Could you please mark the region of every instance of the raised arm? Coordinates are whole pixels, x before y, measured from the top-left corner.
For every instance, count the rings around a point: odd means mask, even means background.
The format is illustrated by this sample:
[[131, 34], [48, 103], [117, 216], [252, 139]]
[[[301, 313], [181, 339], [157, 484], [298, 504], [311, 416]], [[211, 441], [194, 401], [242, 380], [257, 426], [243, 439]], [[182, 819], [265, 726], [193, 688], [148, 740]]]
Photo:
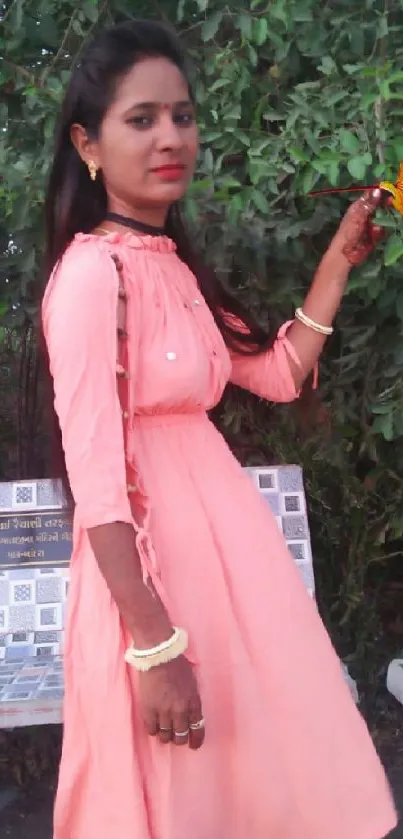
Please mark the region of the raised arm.
[[320, 264], [302, 308], [296, 312], [296, 319], [283, 327], [271, 349], [259, 356], [251, 357], [233, 355], [233, 370], [231, 381], [271, 401], [284, 402], [291, 401], [297, 397], [306, 378], [315, 368], [327, 337], [333, 331], [332, 324], [345, 290], [351, 268], [366, 258], [382, 235], [381, 228], [372, 225], [370, 220], [381, 199], [381, 192], [377, 189], [372, 193], [367, 193], [350, 207]]

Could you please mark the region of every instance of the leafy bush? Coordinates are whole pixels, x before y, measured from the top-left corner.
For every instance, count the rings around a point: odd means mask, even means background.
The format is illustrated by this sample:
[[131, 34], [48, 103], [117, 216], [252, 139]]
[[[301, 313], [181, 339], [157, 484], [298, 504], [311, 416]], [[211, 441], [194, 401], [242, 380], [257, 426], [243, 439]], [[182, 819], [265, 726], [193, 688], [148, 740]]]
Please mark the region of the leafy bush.
[[[374, 0], [340, 0], [323, 4], [313, 0], [235, 0], [229, 5], [218, 0], [164, 0], [163, 4], [128, 0], [7, 0], [3, 4], [0, 52], [0, 117], [5, 127], [0, 140], [0, 210], [3, 227], [1, 265], [1, 310], [7, 324], [18, 330], [33, 316], [29, 287], [39, 261], [44, 182], [50, 158], [54, 118], [72, 63], [97, 26], [133, 15], [163, 17], [178, 25], [191, 54], [203, 141], [197, 177], [187, 200], [188, 216], [209, 259], [263, 321], [277, 322], [302, 301], [317, 264], [348, 202], [345, 196], [309, 197], [311, 189], [395, 180], [403, 149], [400, 126], [403, 40], [403, 3]], [[391, 577], [400, 576], [389, 554], [399, 554], [402, 533], [403, 389], [400, 367], [403, 361], [403, 289], [400, 285], [399, 259], [403, 254], [400, 217], [383, 212], [382, 221], [389, 233], [386, 245], [353, 275], [337, 324], [338, 330], [324, 357], [321, 372], [321, 391], [327, 418], [321, 429], [301, 440], [288, 409], [273, 409], [232, 394], [218, 418], [243, 458], [302, 461], [307, 477], [322, 604], [328, 621], [344, 650], [352, 650], [373, 635], [377, 596]]]

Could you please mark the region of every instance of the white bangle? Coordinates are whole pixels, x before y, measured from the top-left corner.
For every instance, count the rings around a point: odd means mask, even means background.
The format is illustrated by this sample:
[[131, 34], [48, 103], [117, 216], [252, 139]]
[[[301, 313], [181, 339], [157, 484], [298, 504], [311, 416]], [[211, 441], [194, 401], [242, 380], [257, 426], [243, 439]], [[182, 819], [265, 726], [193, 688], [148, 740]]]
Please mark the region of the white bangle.
[[132, 652], [135, 656], [139, 658], [151, 656], [156, 655], [170, 648], [177, 640], [181, 631], [179, 628], [175, 627], [173, 633], [169, 638], [157, 645], [153, 647], [145, 649], [138, 649], [134, 647], [134, 645], [130, 648]]
[[334, 332], [333, 327], [323, 325], [313, 320], [303, 312], [302, 308], [297, 308], [295, 312], [295, 316], [302, 324], [316, 332], [323, 335], [329, 336]]
[[184, 654], [188, 646], [188, 636], [185, 630], [175, 627], [172, 636], [158, 645], [148, 649], [136, 649], [133, 645], [125, 652], [125, 661], [130, 665], [139, 671], [145, 672], [154, 667], [170, 662]]

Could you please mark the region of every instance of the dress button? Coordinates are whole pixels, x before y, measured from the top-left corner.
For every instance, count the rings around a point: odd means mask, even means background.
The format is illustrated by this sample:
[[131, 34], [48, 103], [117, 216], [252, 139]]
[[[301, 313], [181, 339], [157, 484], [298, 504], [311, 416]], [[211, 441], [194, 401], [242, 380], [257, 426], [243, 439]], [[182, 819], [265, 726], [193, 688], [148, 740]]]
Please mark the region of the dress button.
[[116, 366], [116, 372], [117, 376], [122, 377], [120, 378], [130, 379], [130, 374], [122, 365], [118, 364]]
[[167, 360], [172, 361], [176, 360], [177, 356], [178, 355], [174, 352], [167, 352], [166, 355]]

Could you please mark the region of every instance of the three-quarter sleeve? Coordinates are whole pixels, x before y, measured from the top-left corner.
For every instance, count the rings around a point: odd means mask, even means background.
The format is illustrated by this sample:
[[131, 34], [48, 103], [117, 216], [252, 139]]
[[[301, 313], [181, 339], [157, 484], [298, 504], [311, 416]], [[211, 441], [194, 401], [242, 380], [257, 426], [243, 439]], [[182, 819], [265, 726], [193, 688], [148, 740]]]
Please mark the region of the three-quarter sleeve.
[[234, 352], [230, 352], [232, 364], [231, 382], [261, 397], [273, 402], [286, 403], [297, 399], [300, 393], [295, 384], [290, 365], [290, 357], [299, 368], [301, 364], [295, 349], [287, 337], [287, 331], [291, 322], [286, 322], [280, 329], [272, 346], [266, 351], [258, 355], [242, 355]]
[[55, 270], [45, 294], [42, 310], [44, 334], [48, 350], [55, 395], [55, 407], [61, 428], [68, 475], [80, 526], [87, 528], [118, 521], [132, 523], [132, 516], [127, 490], [125, 457], [121, 410], [116, 380], [118, 275], [112, 259], [94, 244], [71, 247]]

